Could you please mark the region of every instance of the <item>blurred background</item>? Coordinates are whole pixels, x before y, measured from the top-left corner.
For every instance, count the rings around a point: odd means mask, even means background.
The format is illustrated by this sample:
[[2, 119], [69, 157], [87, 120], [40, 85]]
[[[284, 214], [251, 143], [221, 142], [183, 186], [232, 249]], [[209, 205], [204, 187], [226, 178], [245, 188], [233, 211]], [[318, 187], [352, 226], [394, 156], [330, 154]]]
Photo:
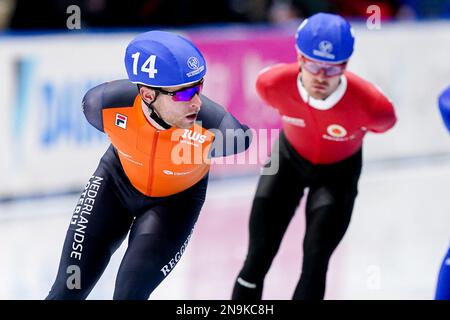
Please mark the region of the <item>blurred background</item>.
[[[447, 188], [450, 183], [450, 138], [443, 125], [437, 106], [437, 97], [450, 83], [450, 0], [351, 1], [347, 0], [129, 0], [125, 2], [103, 0], [67, 1], [49, 1], [0, 0], [0, 284], [0, 299], [44, 299], [54, 280], [66, 230], [79, 195], [108, 145], [107, 138], [87, 123], [81, 110], [81, 99], [88, 89], [103, 82], [126, 77], [123, 58], [126, 45], [136, 34], [153, 29], [163, 29], [178, 32], [192, 39], [206, 56], [208, 70], [205, 83], [205, 94], [220, 103], [239, 119], [259, 131], [249, 153], [257, 155], [254, 162], [243, 165], [231, 160], [228, 165], [213, 165], [207, 199], [189, 246], [176, 268], [152, 295], [151, 299], [229, 299], [234, 280], [244, 260], [248, 242], [248, 217], [258, 178], [259, 169], [270, 151], [267, 147], [277, 136], [280, 122], [276, 112], [264, 105], [257, 95], [254, 87], [256, 76], [261, 69], [274, 63], [295, 61], [294, 36], [297, 27], [305, 17], [320, 11], [339, 13], [349, 19], [355, 29], [356, 43], [349, 69], [379, 86], [394, 103], [399, 121], [391, 131], [382, 135], [368, 134], [364, 146], [364, 167], [353, 217], [348, 231], [332, 258], [329, 269], [326, 299], [433, 299], [439, 267], [449, 244], [450, 232], [450, 205]], [[302, 201], [266, 279], [263, 299], [290, 299], [300, 273], [304, 224], [304, 205]], [[116, 273], [125, 248], [126, 242], [117, 252], [89, 299], [111, 299]]]

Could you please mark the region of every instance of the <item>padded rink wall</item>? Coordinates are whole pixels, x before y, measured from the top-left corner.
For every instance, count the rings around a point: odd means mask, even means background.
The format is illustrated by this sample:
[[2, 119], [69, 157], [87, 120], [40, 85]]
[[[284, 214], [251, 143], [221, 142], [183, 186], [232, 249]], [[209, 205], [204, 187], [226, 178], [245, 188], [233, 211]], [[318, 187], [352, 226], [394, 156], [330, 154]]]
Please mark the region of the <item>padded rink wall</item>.
[[[356, 47], [349, 69], [376, 83], [394, 102], [399, 120], [395, 128], [385, 135], [367, 134], [364, 155], [366, 162], [352, 224], [333, 260], [328, 278], [327, 299], [432, 299], [439, 262], [448, 244], [450, 204], [446, 203], [446, 181], [450, 181], [450, 158], [449, 137], [440, 118], [436, 103], [438, 93], [449, 84], [450, 23], [441, 22], [414, 24], [383, 24], [381, 30], [368, 31], [364, 25], [355, 25]], [[0, 147], [0, 200], [81, 190], [97, 164], [108, 143], [103, 135], [90, 127], [81, 111], [81, 98], [87, 89], [106, 81], [125, 77], [123, 54], [127, 43], [136, 33], [123, 33], [2, 36], [0, 40]], [[155, 293], [153, 298], [227, 299], [235, 276], [245, 255], [247, 220], [259, 165], [213, 167], [214, 177], [248, 175], [248, 180], [217, 179], [210, 186], [203, 214], [184, 257], [171, 276]], [[294, 61], [295, 56], [293, 36], [295, 29], [246, 29], [234, 28], [184, 31], [204, 52], [208, 65], [205, 94], [224, 105], [237, 117], [254, 128], [275, 129], [280, 127], [276, 112], [264, 106], [256, 95], [254, 84], [257, 73], [264, 67], [274, 63]], [[0, 283], [0, 299], [41, 299], [47, 292], [55, 274], [65, 230], [77, 196], [53, 197], [49, 202], [23, 201], [0, 202]], [[265, 298], [288, 299], [297, 279], [300, 260], [300, 242], [305, 220], [297, 214], [268, 276]], [[121, 248], [90, 298], [109, 299], [122, 252]]]

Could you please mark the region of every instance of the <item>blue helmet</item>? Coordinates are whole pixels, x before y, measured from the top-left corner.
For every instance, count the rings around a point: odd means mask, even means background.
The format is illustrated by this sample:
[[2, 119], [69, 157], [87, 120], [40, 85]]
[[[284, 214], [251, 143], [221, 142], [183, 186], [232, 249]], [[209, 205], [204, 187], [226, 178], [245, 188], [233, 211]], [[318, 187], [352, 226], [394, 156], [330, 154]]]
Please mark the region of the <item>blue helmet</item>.
[[206, 63], [204, 57], [195, 45], [190, 41], [176, 34], [162, 31], [150, 31], [139, 35], [132, 40], [127, 46], [124, 60], [128, 77], [131, 82], [145, 85], [153, 87], [164, 87], [185, 85], [200, 81], [206, 75]]
[[448, 86], [440, 95], [438, 99], [438, 103], [442, 118], [448, 130], [450, 131], [450, 86]]
[[330, 63], [334, 63], [338, 64], [347, 61], [353, 53], [354, 39], [353, 31], [350, 25], [345, 19], [338, 15], [325, 13], [318, 13], [304, 20], [298, 28], [296, 34], [296, 46], [300, 53], [310, 59]]

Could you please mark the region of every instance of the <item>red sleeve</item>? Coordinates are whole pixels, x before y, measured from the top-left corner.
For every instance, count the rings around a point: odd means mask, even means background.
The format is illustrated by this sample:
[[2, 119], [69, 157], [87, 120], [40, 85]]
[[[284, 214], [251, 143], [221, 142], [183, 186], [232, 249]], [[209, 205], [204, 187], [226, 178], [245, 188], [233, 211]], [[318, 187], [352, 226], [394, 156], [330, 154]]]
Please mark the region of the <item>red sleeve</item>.
[[270, 75], [270, 69], [272, 68], [266, 68], [261, 71], [258, 76], [256, 82], [256, 89], [259, 95], [266, 104], [271, 105], [269, 97], [269, 89], [270, 85], [269, 83], [271, 78]]
[[391, 101], [379, 90], [374, 88], [374, 90], [377, 92], [372, 100], [373, 102], [369, 109], [369, 123], [367, 127], [368, 130], [377, 133], [381, 133], [386, 131], [393, 127], [396, 123], [397, 119], [393, 105]]

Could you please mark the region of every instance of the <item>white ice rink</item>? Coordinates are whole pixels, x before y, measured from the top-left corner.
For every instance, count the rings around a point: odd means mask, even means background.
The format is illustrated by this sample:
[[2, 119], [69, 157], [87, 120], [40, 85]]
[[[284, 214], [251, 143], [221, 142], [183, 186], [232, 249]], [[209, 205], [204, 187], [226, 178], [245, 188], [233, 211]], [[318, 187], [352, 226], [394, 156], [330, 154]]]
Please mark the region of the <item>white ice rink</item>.
[[[332, 258], [329, 268], [327, 284], [326, 299], [433, 299], [436, 279], [440, 264], [449, 244], [450, 234], [450, 201], [447, 187], [450, 183], [450, 157], [443, 156], [435, 158], [381, 163], [366, 163], [359, 185], [360, 191], [349, 230]], [[190, 243], [183, 257], [174, 270], [152, 295], [150, 299], [229, 299], [234, 280], [244, 259], [247, 245], [247, 225], [250, 207], [258, 177], [210, 181], [207, 199]], [[55, 277], [65, 232], [78, 196], [79, 195], [4, 203], [0, 207], [0, 299], [44, 299]], [[292, 221], [265, 282], [264, 299], [290, 299], [299, 276], [301, 260], [301, 246], [304, 229], [303, 203]], [[112, 258], [111, 263], [88, 299], [111, 299], [116, 272], [125, 248], [125, 242]]]

